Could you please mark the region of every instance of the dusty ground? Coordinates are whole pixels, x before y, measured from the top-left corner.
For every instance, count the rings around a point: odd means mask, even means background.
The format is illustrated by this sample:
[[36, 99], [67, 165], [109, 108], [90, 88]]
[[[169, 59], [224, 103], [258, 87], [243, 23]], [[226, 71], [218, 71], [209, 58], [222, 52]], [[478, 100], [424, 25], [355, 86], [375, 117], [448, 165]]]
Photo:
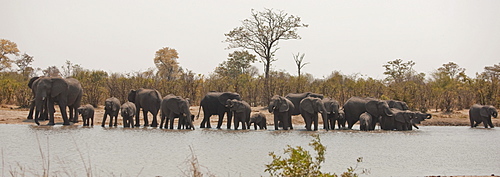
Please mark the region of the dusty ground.
[[[471, 126], [468, 117], [468, 110], [462, 110], [451, 113], [446, 113], [431, 111], [432, 119], [424, 120], [421, 125], [434, 126]], [[34, 120], [27, 120], [26, 118], [30, 110], [23, 108], [18, 108], [17, 106], [7, 105], [0, 105], [0, 124], [34, 124]], [[268, 125], [273, 125], [273, 115], [268, 112], [266, 108], [260, 107], [252, 107], [252, 114], [260, 112], [266, 115]], [[104, 111], [103, 107], [98, 107], [100, 108], [96, 108], [95, 113], [94, 126], [100, 126], [102, 122]], [[293, 125], [303, 125], [304, 122], [301, 116], [293, 116]], [[55, 122], [58, 123], [62, 122], [60, 111], [56, 108], [55, 118]], [[199, 119], [195, 119], [194, 124], [197, 128], [199, 126], [202, 120], [203, 116], [202, 110], [199, 117]], [[199, 106], [194, 106], [190, 108], [192, 115], [198, 115]], [[216, 127], [218, 119], [217, 116], [211, 116], [211, 123], [212, 127]], [[496, 118], [492, 120], [495, 126], [500, 127], [500, 119]], [[118, 121], [118, 125], [122, 125], [122, 120], [120, 115]], [[47, 123], [47, 121], [41, 121], [42, 125]], [[109, 118], [108, 116], [107, 125], [109, 122]], [[150, 119], [153, 115], [149, 115]], [[320, 120], [320, 126], [322, 123], [320, 118]], [[479, 126], [483, 126], [481, 123]], [[224, 124], [223, 128], [226, 126]], [[142, 114], [141, 117], [142, 120]]]

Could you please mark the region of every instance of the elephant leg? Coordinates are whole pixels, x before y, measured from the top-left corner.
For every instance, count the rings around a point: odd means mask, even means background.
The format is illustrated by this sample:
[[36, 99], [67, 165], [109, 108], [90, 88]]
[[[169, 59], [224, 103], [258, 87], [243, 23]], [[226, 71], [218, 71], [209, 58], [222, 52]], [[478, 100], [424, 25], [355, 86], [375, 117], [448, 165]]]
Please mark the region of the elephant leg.
[[162, 112], [162, 115], [160, 117], [160, 123], [159, 128], [162, 129], [164, 124], [165, 116]]
[[231, 126], [233, 117], [233, 113], [234, 112], [231, 111], [227, 112], [227, 129], [231, 129]]
[[222, 113], [222, 116], [219, 112], [218, 117], [217, 129], [221, 129], [222, 123], [223, 123], [224, 113]]
[[180, 117], [179, 116], [177, 129], [180, 129], [185, 126], [184, 122], [182, 121]]
[[274, 122], [275, 130], [278, 130], [279, 128], [279, 121], [280, 123], [279, 119], [279, 115], [278, 114], [280, 113], [275, 112], [274, 115]]
[[[101, 127], [105, 127], [105, 123], [108, 115], [105, 111], [102, 122]], [[112, 116], [110, 116], [110, 125], [111, 127], [112, 117]]]
[[[60, 111], [62, 115], [63, 121], [63, 125], [70, 125], [68, 117], [66, 110], [66, 105], [62, 104], [62, 106], [60, 103]], [[51, 116], [52, 122], [53, 120], [53, 116]]]
[[490, 127], [490, 128], [494, 128], [494, 126], [492, 122], [491, 118], [488, 118], [488, 123]]
[[319, 120], [317, 113], [316, 113], [313, 118], [315, 119], [313, 119], [314, 125], [314, 131], [317, 131], [318, 129], [319, 124], [318, 120]]
[[156, 113], [153, 111], [151, 112], [153, 117], [152, 120], [151, 127], [158, 127], [157, 115], [157, 111]]
[[[257, 130], [257, 123], [254, 123], [254, 130]], [[262, 129], [262, 127], [259, 128]]]
[[306, 113], [305, 113], [303, 114], [302, 115], [303, 119], [305, 120], [305, 124], [307, 124], [305, 126], [306, 130], [310, 131], [312, 130], [311, 127], [312, 122], [311, 118], [312, 120], [312, 115], [310, 115]]
[[287, 128], [288, 126], [290, 130], [293, 130], [292, 117], [291, 113], [285, 113], [286, 117], [285, 118], [287, 119], [286, 124]]
[[[108, 114], [110, 118], [109, 127], [112, 127], [113, 125], [113, 116], [110, 114]], [[104, 125], [105, 124], [104, 119], [102, 124]], [[105, 113], [106, 117], [107, 117], [107, 116]], [[115, 123], [116, 125], [116, 120]]]
[[475, 122], [474, 119], [470, 118], [470, 122], [471, 128], [474, 128], [475, 127], [474, 122]]
[[[118, 116], [117, 115], [115, 116], [114, 117], [115, 121], [114, 119], [114, 125], [112, 125], [116, 127], [117, 125], [117, 118]], [[110, 114], [110, 119], [113, 119], [113, 116], [111, 115]]]
[[[211, 128], [210, 119], [211, 115], [207, 114], [204, 114], [204, 118], [201, 124], [200, 128], [207, 128]], [[205, 126], [206, 123], [206, 127]]]
[[135, 116], [136, 114], [135, 119], [136, 123], [135, 124], [136, 127], [140, 127], [140, 115], [139, 117], [140, 113], [140, 106], [139, 108], [136, 104], [136, 112]]
[[130, 126], [126, 123], [128, 122], [126, 117], [123, 117], [123, 122], [122, 120], [123, 124], [124, 127], [128, 127]]
[[30, 106], [29, 104], [30, 108], [29, 113], [27, 117], [27, 119], [33, 119], [33, 115], [35, 106], [35, 102], [36, 101], [32, 100], [30, 102]]
[[240, 122], [241, 122], [240, 119], [241, 118], [236, 118], [236, 115], [234, 118], [234, 126], [235, 130], [238, 130]]
[[144, 124], [144, 127], [146, 127], [150, 125], [149, 122], [148, 115], [148, 111], [146, 111], [143, 109]]

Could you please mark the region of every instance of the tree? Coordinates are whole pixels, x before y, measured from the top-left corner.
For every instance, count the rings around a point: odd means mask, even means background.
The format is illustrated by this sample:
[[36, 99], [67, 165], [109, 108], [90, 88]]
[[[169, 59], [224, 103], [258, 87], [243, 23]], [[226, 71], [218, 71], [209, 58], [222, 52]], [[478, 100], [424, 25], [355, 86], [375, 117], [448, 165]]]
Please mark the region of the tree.
[[[303, 63], [303, 60], [305, 56], [305, 54], [300, 55], [301, 54], [299, 53], [297, 53], [297, 55], [292, 54], [295, 62], [297, 66], [298, 71], [298, 75], [299, 79], [301, 75], [301, 70], [305, 65], [309, 64], [309, 62]], [[299, 60], [299, 55], [300, 57], [300, 58]]]
[[302, 87], [301, 70], [305, 65], [309, 64], [308, 62], [304, 63], [303, 64], [303, 60], [305, 56], [305, 54], [300, 55], [300, 53], [297, 53], [297, 55], [292, 54], [295, 62], [297, 66], [298, 78], [298, 88], [297, 92], [303, 92]]
[[242, 74], [256, 74], [250, 72], [254, 70], [249, 69], [253, 66], [251, 64], [255, 62], [256, 60], [256, 56], [252, 54], [251, 54], [247, 51], [236, 51], [230, 54], [229, 53], [229, 58], [225, 61], [220, 64], [219, 65], [215, 70], [215, 73], [222, 76], [226, 76], [228, 77], [235, 78]]
[[[449, 62], [436, 70], [432, 75], [431, 87], [435, 97], [436, 102], [435, 104], [436, 108], [441, 108], [447, 112], [451, 112], [455, 108], [460, 108], [458, 103], [463, 102], [463, 99], [467, 97], [470, 92], [464, 91], [464, 83], [467, 79], [464, 68], [460, 68], [456, 63]], [[465, 99], [469, 101], [471, 99]]]
[[158, 50], [155, 55], [154, 62], [158, 70], [157, 75], [161, 78], [165, 79], [169, 81], [176, 79], [179, 74], [181, 70], [178, 64], [177, 59], [179, 58], [176, 50], [168, 47], [164, 47], [164, 48]]
[[301, 39], [296, 30], [301, 27], [307, 27], [308, 25], [301, 23], [300, 17], [290, 15], [281, 10], [275, 11], [271, 9], [265, 9], [261, 12], [251, 11], [251, 18], [242, 21], [242, 26], [235, 28], [225, 35], [227, 37], [225, 41], [229, 43], [229, 48], [245, 48], [253, 51], [259, 55], [264, 66], [264, 70], [266, 85], [266, 90], [269, 94], [268, 82], [270, 71], [271, 62], [277, 61], [274, 57], [275, 53], [279, 48], [277, 47], [280, 40]]
[[12, 60], [6, 55], [8, 55], [10, 54], [18, 56], [19, 55], [19, 51], [17, 47], [17, 44], [8, 40], [4, 39], [0, 39], [0, 71], [11, 67]]
[[17, 70], [26, 78], [32, 77], [35, 71], [36, 70], [32, 67], [31, 66], [32, 62], [34, 61], [33, 56], [27, 55], [29, 54], [24, 53], [20, 58], [15, 61], [15, 63], [19, 69]]
[[48, 69], [42, 70], [42, 71], [45, 76], [54, 77], [60, 77], [60, 73], [59, 69], [55, 66], [50, 66], [48, 67], [46, 68]]
[[402, 59], [397, 59], [393, 61], [389, 61], [388, 64], [384, 64], [383, 66], [386, 71], [382, 74], [388, 75], [386, 79], [390, 82], [394, 82], [399, 83], [405, 81], [410, 80], [413, 75], [414, 75], [415, 71], [414, 72], [413, 67], [416, 63], [410, 60], [404, 63]]

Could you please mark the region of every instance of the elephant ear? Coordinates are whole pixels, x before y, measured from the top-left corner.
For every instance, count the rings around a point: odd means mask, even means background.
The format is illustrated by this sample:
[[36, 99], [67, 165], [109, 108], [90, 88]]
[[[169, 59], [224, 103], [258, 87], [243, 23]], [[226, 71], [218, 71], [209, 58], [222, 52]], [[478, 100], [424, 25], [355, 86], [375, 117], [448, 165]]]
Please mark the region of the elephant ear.
[[281, 98], [280, 96], [279, 101], [278, 103], [281, 104], [277, 106], [279, 106], [279, 112], [287, 112], [290, 108], [286, 98], [282, 97]]
[[220, 103], [220, 104], [225, 105], [227, 105], [227, 101], [231, 99], [230, 94], [231, 93], [222, 93], [218, 98], [218, 99]]
[[482, 106], [484, 107], [481, 107], [480, 111], [480, 115], [483, 117], [489, 117], [490, 116], [490, 112], [488, 111], [488, 107], [486, 106]]
[[68, 90], [68, 83], [62, 78], [52, 78], [51, 80], [52, 84], [51, 91], [51, 97], [55, 97]]
[[378, 108], [379, 102], [378, 100], [372, 100], [366, 103], [366, 111], [372, 115], [374, 116], [378, 116], [381, 115]]
[[315, 104], [312, 99], [308, 99], [306, 98], [301, 101], [300, 107], [308, 113], [313, 114], [315, 111], [314, 104]]
[[395, 113], [394, 115], [394, 119], [398, 122], [405, 123], [406, 121], [407, 116], [410, 116], [405, 113], [400, 113], [399, 115]]
[[128, 95], [128, 101], [135, 103], [136, 92], [138, 91], [131, 89]]

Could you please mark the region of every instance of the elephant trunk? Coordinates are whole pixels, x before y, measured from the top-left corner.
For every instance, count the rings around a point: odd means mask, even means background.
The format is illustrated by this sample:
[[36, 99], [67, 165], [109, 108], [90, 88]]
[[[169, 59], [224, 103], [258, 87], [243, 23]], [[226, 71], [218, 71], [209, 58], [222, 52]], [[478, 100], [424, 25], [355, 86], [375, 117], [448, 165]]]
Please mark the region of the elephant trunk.
[[431, 114], [427, 114], [426, 117], [426, 119], [431, 119], [432, 117], [432, 115]]

